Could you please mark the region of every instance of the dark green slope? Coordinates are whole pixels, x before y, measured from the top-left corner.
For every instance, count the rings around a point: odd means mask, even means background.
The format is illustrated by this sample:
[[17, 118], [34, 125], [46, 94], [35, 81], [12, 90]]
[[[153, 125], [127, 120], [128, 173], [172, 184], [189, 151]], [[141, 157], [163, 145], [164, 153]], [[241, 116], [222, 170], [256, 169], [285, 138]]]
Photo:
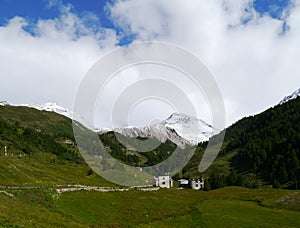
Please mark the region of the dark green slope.
[[[262, 113], [254, 116], [244, 118], [237, 122], [227, 129], [223, 146], [215, 163], [206, 171], [205, 175], [210, 179], [210, 183], [215, 187], [220, 187], [226, 185], [245, 185], [248, 187], [258, 187], [263, 184], [271, 184], [276, 187], [285, 187], [296, 188], [297, 182], [300, 182], [300, 98], [299, 98], [269, 109]], [[187, 177], [197, 173], [197, 167], [207, 143], [202, 143], [199, 147], [192, 160], [185, 169]], [[218, 134], [214, 139], [219, 138]]]

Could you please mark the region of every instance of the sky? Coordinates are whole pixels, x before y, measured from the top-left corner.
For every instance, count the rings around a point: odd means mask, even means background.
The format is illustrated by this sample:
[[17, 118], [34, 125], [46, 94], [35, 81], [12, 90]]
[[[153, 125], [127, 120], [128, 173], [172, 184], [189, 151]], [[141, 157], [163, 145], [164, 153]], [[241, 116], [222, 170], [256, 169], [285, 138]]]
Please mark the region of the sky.
[[[2, 87], [0, 91], [0, 99], [13, 104], [41, 104], [51, 101], [72, 110], [76, 92], [83, 78], [93, 64], [106, 54], [118, 47], [141, 41], [160, 41], [172, 43], [184, 48], [196, 56], [205, 64], [216, 80], [223, 96], [226, 112], [226, 126], [230, 125], [242, 117], [255, 114], [275, 105], [285, 96], [290, 94], [300, 87], [299, 63], [300, 55], [300, 0], [212, 0], [208, 1], [180, 0], [130, 0], [126, 1], [110, 0], [75, 0], [71, 1], [61, 0], [0, 0], [0, 79]], [[110, 114], [114, 103], [122, 90], [139, 80], [144, 79], [147, 74], [164, 75], [159, 77], [172, 77], [172, 82], [187, 92], [189, 97], [195, 104], [198, 117], [210, 123], [209, 107], [202, 95], [192, 91], [192, 87], [183, 75], [156, 66], [134, 67], [118, 74], [105, 88], [104, 103], [94, 108], [100, 116], [96, 123], [97, 127], [110, 127]], [[165, 119], [175, 110], [165, 102], [147, 100], [136, 105], [129, 118], [129, 125], [144, 125], [156, 119]]]

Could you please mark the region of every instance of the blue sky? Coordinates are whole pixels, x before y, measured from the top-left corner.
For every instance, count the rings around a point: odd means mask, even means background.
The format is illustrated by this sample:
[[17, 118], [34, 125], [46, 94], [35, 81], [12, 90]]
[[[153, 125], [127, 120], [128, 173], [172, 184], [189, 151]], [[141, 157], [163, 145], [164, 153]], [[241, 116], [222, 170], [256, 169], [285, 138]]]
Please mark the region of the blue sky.
[[[48, 0], [0, 0], [0, 12], [1, 18], [0, 18], [2, 25], [6, 20], [16, 16], [21, 16], [27, 18], [41, 18], [45, 19], [54, 18], [59, 15], [59, 10], [55, 7], [48, 7]], [[74, 7], [73, 9], [75, 13], [82, 14], [87, 11], [93, 12], [98, 15], [102, 22], [104, 26], [111, 26], [111, 22], [107, 20], [104, 10], [105, 5], [113, 1], [93, 0], [78, 0], [66, 1], [62, 0], [63, 4], [70, 3]]]
[[[60, 13], [59, 7], [55, 6], [49, 7], [49, 0], [0, 0], [0, 25], [5, 25], [8, 20], [16, 16], [22, 17], [32, 23], [36, 22], [39, 19], [52, 19], [58, 17]], [[120, 37], [119, 45], [125, 45], [134, 41], [136, 35], [124, 32], [122, 28], [115, 26], [109, 17], [109, 13], [106, 9], [107, 4], [114, 4], [114, 0], [73, 0], [69, 1], [63, 0], [51, 0], [54, 2], [65, 4], [72, 4], [72, 12], [73, 12], [80, 17], [85, 17], [86, 13], [92, 13], [98, 17], [99, 21], [86, 22], [94, 26], [114, 29]], [[283, 10], [290, 4], [290, 0], [254, 0], [253, 6], [258, 13], [262, 15], [269, 15], [273, 18], [279, 19]], [[30, 32], [30, 24], [26, 29]]]
[[[8, 19], [17, 15], [29, 18], [53, 18], [57, 16], [59, 12], [55, 7], [51, 8], [47, 7], [48, 0], [0, 0], [0, 19], [1, 25]], [[75, 0], [67, 1], [63, 0], [62, 3], [70, 3], [74, 7], [74, 11], [80, 14], [89, 11], [94, 13], [99, 16], [104, 26], [112, 26], [112, 23], [108, 19], [106, 14], [104, 10], [106, 4], [112, 4], [115, 0]], [[291, 2], [288, 0], [254, 0], [254, 7], [258, 12], [263, 14], [267, 13], [276, 18], [280, 17], [282, 10]]]
[[[0, 0], [0, 25], [5, 25], [8, 20], [16, 16], [19, 16], [24, 18], [31, 23], [24, 29], [31, 32], [31, 25], [35, 23], [38, 19], [52, 19], [57, 17], [60, 15], [60, 11], [58, 5], [54, 6], [49, 6], [49, 0]], [[122, 29], [122, 28], [115, 26], [109, 17], [109, 14], [106, 9], [107, 4], [113, 4], [115, 0], [73, 0], [69, 1], [63, 0], [55, 0], [52, 2], [57, 2], [57, 4], [70, 4], [72, 7], [71, 11], [80, 17], [84, 18], [88, 13], [92, 13], [98, 17], [99, 21], [88, 21], [86, 22], [88, 26], [94, 26], [104, 28], [111, 28], [115, 30], [118, 35], [122, 35], [119, 42], [119, 45], [125, 45], [130, 43], [134, 40], [135, 36], [134, 34], [125, 34]]]
[[290, 3], [290, 1], [288, 0], [258, 0], [254, 1], [254, 7], [258, 13], [259, 12], [261, 14], [269, 14], [271, 17], [276, 18], [280, 18], [282, 12], [284, 8], [286, 8]]

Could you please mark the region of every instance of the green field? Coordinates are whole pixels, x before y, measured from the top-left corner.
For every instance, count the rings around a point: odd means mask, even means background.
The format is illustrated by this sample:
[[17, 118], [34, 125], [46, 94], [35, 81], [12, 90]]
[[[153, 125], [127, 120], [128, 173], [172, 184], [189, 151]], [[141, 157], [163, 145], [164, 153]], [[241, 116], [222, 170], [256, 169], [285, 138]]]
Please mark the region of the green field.
[[138, 226], [143, 227], [300, 227], [300, 191], [294, 191], [267, 189], [259, 189], [253, 190], [237, 187], [228, 187], [207, 192], [191, 190], [163, 189], [153, 192], [132, 191], [126, 192], [112, 192], [80, 191], [57, 194], [55, 190], [51, 189], [17, 190], [0, 190], [0, 227], [134, 227]]

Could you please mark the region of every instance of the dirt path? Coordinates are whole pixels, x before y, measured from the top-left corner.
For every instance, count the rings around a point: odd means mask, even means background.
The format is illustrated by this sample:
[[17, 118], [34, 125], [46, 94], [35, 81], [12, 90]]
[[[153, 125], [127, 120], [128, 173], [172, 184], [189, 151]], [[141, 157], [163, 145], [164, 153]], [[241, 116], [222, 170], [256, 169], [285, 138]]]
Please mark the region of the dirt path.
[[66, 185], [45, 186], [0, 186], [0, 189], [7, 189], [18, 190], [43, 189], [55, 189], [57, 193], [61, 194], [61, 193], [73, 191], [78, 191], [83, 190], [90, 191], [92, 190], [102, 192], [113, 192], [122, 191], [120, 192], [133, 190], [146, 191], [155, 191], [159, 190], [159, 187], [146, 186], [136, 187], [126, 187], [122, 188], [112, 187], [90, 186], [82, 185], [74, 185], [68, 184]]

